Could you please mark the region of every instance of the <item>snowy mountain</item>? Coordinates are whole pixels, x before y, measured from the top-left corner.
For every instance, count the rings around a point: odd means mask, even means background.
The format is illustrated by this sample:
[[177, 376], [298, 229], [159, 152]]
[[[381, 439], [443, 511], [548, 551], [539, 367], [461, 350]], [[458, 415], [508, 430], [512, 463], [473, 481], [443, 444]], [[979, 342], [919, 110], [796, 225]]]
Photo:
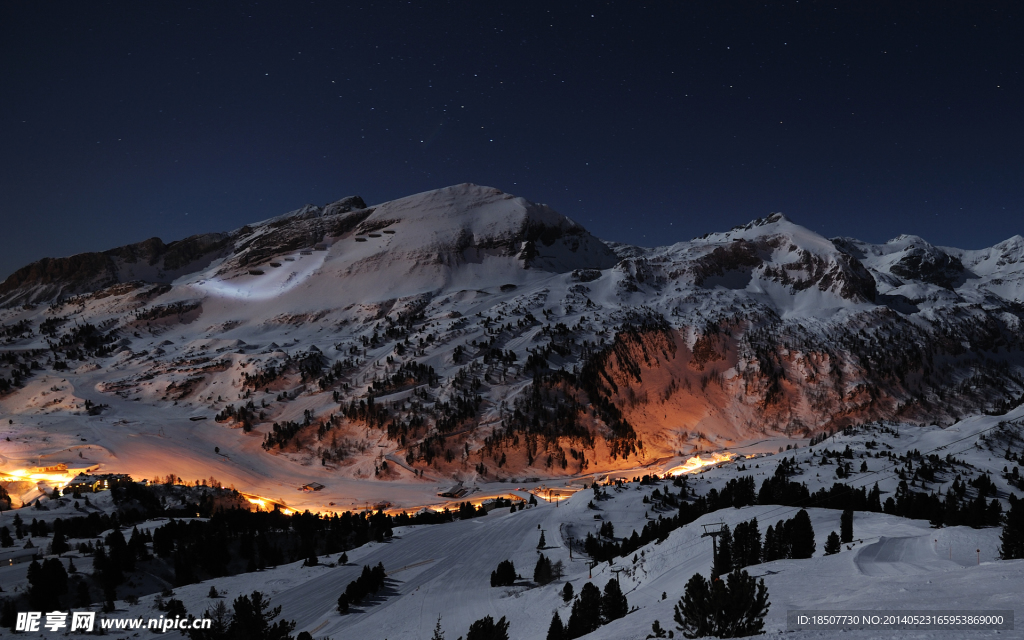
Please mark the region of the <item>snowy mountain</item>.
[[[84, 439], [92, 462], [139, 477], [215, 478], [249, 492], [312, 508], [379, 502], [426, 505], [446, 488], [627, 469], [771, 437], [801, 438], [877, 419], [946, 426], [970, 414], [1004, 412], [1024, 401], [1024, 239], [1018, 236], [979, 252], [936, 247], [913, 235], [878, 245], [847, 238], [826, 239], [778, 214], [672, 246], [644, 248], [602, 241], [551, 208], [486, 187], [464, 184], [370, 206], [357, 196], [301, 209], [235, 230], [166, 243], [156, 239], [99, 253], [38, 261], [0, 283], [1, 407], [20, 452], [75, 464]], [[325, 489], [301, 494], [296, 488], [316, 481]]]

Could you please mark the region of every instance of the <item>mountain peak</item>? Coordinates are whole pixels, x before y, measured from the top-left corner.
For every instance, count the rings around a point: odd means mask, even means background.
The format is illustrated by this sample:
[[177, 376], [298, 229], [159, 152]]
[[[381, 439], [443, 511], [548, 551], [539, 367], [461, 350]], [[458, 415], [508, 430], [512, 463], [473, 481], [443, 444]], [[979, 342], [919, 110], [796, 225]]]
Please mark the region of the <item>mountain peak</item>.
[[744, 231], [750, 231], [755, 229], [782, 223], [795, 224], [786, 216], [780, 212], [771, 212], [768, 216], [761, 218], [757, 218], [745, 224], [735, 226], [730, 230], [731, 232]]

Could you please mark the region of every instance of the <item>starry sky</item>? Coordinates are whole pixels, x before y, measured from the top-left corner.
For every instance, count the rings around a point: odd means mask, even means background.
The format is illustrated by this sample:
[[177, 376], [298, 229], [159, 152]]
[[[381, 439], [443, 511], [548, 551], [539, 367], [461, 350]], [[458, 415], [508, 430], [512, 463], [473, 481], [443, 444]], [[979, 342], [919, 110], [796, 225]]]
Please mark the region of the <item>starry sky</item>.
[[0, 279], [32, 260], [108, 248], [158, 235], [166, 242], [200, 232], [228, 230], [300, 207], [358, 194], [371, 204], [461, 182], [484, 184], [552, 206], [603, 238], [653, 247], [725, 229], [777, 210], [821, 234], [882, 242], [903, 232], [919, 235], [936, 244], [978, 249], [1024, 231], [1024, 10], [1019, 2], [500, 2], [202, 2], [8, 2], [0, 10]]

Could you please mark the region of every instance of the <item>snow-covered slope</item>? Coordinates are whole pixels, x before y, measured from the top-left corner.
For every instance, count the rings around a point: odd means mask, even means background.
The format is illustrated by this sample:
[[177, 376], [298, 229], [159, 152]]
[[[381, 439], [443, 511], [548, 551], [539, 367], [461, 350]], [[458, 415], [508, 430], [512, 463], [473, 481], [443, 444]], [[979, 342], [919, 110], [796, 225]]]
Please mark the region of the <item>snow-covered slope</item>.
[[[347, 565], [334, 555], [320, 558], [321, 566], [305, 567], [298, 563], [177, 588], [173, 594], [196, 616], [217, 604], [207, 596], [212, 585], [229, 606], [235, 597], [259, 590], [282, 608], [281, 616], [316, 637], [403, 640], [430, 637], [439, 615], [446, 638], [464, 635], [472, 622], [487, 615], [508, 620], [510, 637], [531, 640], [543, 639], [555, 611], [567, 623], [572, 606], [560, 597], [566, 581], [577, 595], [588, 581], [602, 588], [612, 578], [619, 579], [631, 612], [583, 637], [588, 640], [642, 640], [657, 620], [664, 629], [674, 629], [673, 610], [692, 574], [710, 575], [713, 554], [704, 526], [735, 525], [756, 518], [763, 537], [768, 527], [794, 516], [799, 507], [765, 504], [717, 510], [671, 532], [664, 541], [643, 545], [633, 556], [591, 566], [581, 541], [610, 523], [619, 542], [652, 521], [674, 515], [674, 510], [658, 503], [656, 496], [679, 490], [670, 480], [609, 485], [617, 474], [586, 477], [603, 485], [601, 499], [588, 487], [563, 500], [509, 513], [508, 507], [492, 510], [487, 516], [441, 525], [400, 528], [390, 542], [371, 543], [347, 552]], [[1024, 611], [1019, 595], [1024, 579], [1024, 560], [999, 561], [999, 528], [935, 527], [924, 521], [865, 511], [853, 513], [853, 539], [832, 556], [823, 553], [827, 534], [840, 530], [840, 511], [809, 506], [817, 549], [809, 560], [776, 560], [746, 567], [750, 574], [765, 580], [771, 604], [765, 623], [766, 634], [800, 638], [831, 638], [841, 632], [787, 631], [786, 613], [791, 610], [865, 610], [881, 613], [903, 610], [1013, 610], [1018, 619]], [[1012, 488], [1002, 474], [1005, 438], [1018, 439], [1012, 454], [1018, 455], [1022, 409], [1005, 416], [972, 418], [943, 429], [892, 423], [867, 425], [810, 446], [804, 441], [791, 451], [766, 453], [774, 443], [751, 444], [735, 461], [710, 467], [688, 477], [691, 494], [704, 496], [743, 476], [752, 476], [757, 487], [784, 462], [796, 470], [792, 478], [814, 492], [838, 481], [831, 453], [848, 451], [854, 471], [842, 481], [855, 489], [879, 486], [883, 500], [897, 495], [900, 475], [933, 455], [957, 461], [925, 488], [915, 483], [914, 491], [952, 492], [954, 482], [968, 482], [987, 474], [995, 484], [994, 498], [1004, 501]], [[385, 592], [346, 616], [335, 611], [337, 598], [366, 565], [384, 564], [389, 577]], [[542, 587], [531, 582], [532, 570], [540, 554], [565, 565], [565, 577]], [[953, 632], [843, 631], [842, 638], [943, 638]], [[121, 601], [112, 617], [157, 617], [154, 595], [131, 604]], [[511, 560], [522, 578], [512, 587], [489, 587], [489, 575], [502, 560]], [[973, 633], [963, 637], [1024, 637], [1021, 630]], [[547, 547], [537, 549], [542, 529]], [[647, 470], [665, 472], [667, 466]]]
[[[487, 187], [459, 185], [370, 206], [357, 196], [301, 209], [226, 233], [166, 244], [157, 240], [96, 254], [45, 261], [25, 267], [0, 286], [0, 408], [23, 466], [42, 453], [55, 462], [76, 463], [83, 437], [102, 468], [141, 476], [215, 477], [248, 491], [315, 508], [372, 501], [423, 505], [459, 481], [469, 486], [626, 469], [770, 437], [801, 437], [881, 418], [945, 426], [971, 414], [1006, 411], [1024, 400], [1024, 243], [1019, 236], [979, 252], [936, 247], [913, 235], [880, 245], [822, 237], [779, 214], [687, 242], [652, 249], [603, 242], [552, 209]], [[314, 495], [296, 491], [310, 481], [326, 486]]]

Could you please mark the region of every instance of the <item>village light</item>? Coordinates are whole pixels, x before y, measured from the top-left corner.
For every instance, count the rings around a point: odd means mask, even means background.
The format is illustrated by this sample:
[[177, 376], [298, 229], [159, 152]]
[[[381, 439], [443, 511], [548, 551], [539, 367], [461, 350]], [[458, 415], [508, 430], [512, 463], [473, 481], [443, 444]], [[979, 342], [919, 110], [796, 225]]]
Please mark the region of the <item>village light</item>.
[[712, 466], [723, 462], [727, 462], [735, 458], [736, 454], [726, 452], [721, 453], [710, 453], [710, 459], [703, 459], [699, 456], [694, 456], [690, 458], [682, 465], [670, 469], [668, 473], [674, 477], [689, 473], [692, 473], [706, 467]]

